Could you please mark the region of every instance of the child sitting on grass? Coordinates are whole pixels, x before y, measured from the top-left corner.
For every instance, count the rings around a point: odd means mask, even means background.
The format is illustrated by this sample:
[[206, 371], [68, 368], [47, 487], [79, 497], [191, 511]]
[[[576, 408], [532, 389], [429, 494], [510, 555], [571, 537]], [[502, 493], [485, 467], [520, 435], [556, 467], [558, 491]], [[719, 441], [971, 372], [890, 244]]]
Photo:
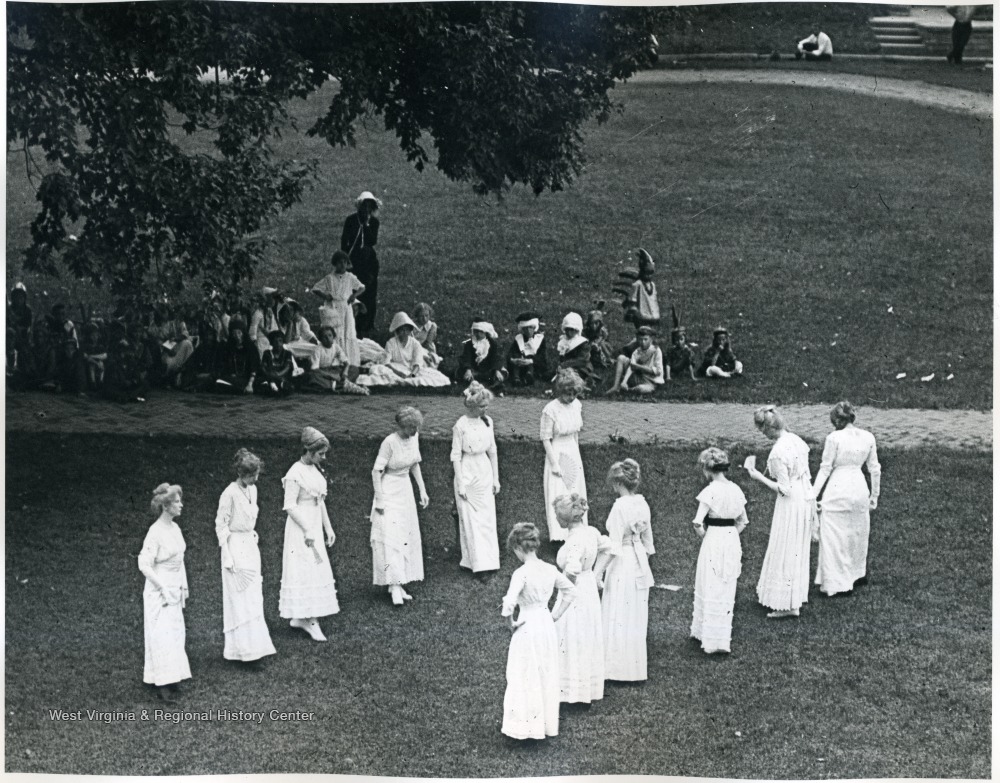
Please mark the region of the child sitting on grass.
[[313, 366], [306, 374], [306, 381], [309, 386], [329, 391], [341, 390], [347, 393], [369, 395], [369, 390], [350, 381], [346, 372], [349, 362], [345, 351], [337, 341], [335, 327], [327, 325], [320, 328], [319, 333], [320, 345], [313, 358]]
[[728, 330], [724, 327], [718, 327], [713, 334], [713, 343], [707, 351], [698, 372], [699, 376], [710, 378], [728, 379], [741, 376], [743, 371], [743, 364], [735, 356], [731, 348]]
[[274, 330], [268, 336], [271, 348], [263, 354], [261, 361], [260, 368], [254, 387], [255, 393], [262, 394], [266, 396], [286, 396], [292, 393], [293, 389], [292, 379], [298, 369], [293, 354], [285, 348], [284, 333], [280, 330]]
[[589, 312], [582, 334], [591, 344], [591, 362], [594, 367], [606, 368], [613, 366], [615, 362], [614, 353], [609, 342], [609, 333], [604, 323], [604, 315], [603, 311], [604, 301], [597, 301], [595, 305], [595, 309]]
[[436, 351], [436, 342], [438, 329], [437, 325], [433, 320], [433, 310], [430, 304], [421, 301], [416, 307], [414, 313], [415, 328], [412, 336], [426, 353], [425, 360], [428, 366], [436, 368], [440, 365], [442, 358]]
[[617, 393], [621, 391], [631, 391], [642, 394], [650, 394], [664, 383], [664, 365], [661, 349], [653, 343], [654, 331], [649, 325], [637, 328], [636, 337], [637, 348], [629, 355], [620, 355], [617, 360], [613, 385], [608, 389], [607, 394]]
[[551, 376], [544, 334], [540, 330], [540, 319], [537, 313], [529, 310], [518, 315], [516, 320], [518, 332], [508, 351], [507, 366], [508, 373], [514, 386], [532, 386], [537, 379], [545, 381]]
[[684, 326], [675, 326], [671, 332], [671, 345], [667, 351], [665, 358], [665, 364], [666, 380], [671, 380], [684, 374], [689, 374], [691, 378], [695, 380], [695, 356], [693, 348], [686, 342], [686, 332]]

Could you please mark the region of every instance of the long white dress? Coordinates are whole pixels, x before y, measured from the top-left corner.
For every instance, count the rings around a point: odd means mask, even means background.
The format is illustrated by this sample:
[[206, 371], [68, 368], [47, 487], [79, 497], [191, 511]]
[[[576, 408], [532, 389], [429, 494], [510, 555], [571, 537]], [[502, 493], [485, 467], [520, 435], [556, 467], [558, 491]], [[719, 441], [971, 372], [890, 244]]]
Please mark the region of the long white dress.
[[145, 659], [143, 681], [157, 686], [172, 684], [192, 677], [185, 649], [186, 633], [183, 611], [189, 593], [184, 560], [186, 545], [180, 528], [176, 523], [157, 520], [148, 531], [138, 558], [140, 569], [152, 570], [163, 586], [180, 590], [181, 601], [177, 604], [165, 605], [160, 591], [147, 579], [143, 590]]
[[[492, 420], [485, 416], [474, 418], [462, 416], [453, 427], [452, 447], [450, 458], [456, 468], [455, 489], [455, 500], [458, 513], [461, 555], [460, 566], [476, 572], [496, 570], [500, 568], [500, 561], [495, 500], [493, 492], [494, 483], [500, 483], [496, 468], [497, 450]], [[465, 499], [458, 495], [459, 475], [466, 494]]]
[[[551, 401], [543, 409], [540, 424], [540, 440], [550, 439], [562, 476], [553, 475], [548, 458], [545, 459], [543, 483], [546, 518], [550, 541], [564, 541], [567, 533], [558, 523], [552, 503], [559, 495], [575, 493], [586, 499], [587, 490], [578, 440], [578, 434], [582, 428], [582, 403], [576, 398], [569, 404], [564, 404], [558, 400]], [[588, 521], [585, 514], [584, 525]]]
[[604, 694], [605, 662], [601, 601], [593, 568], [599, 552], [608, 550], [608, 540], [597, 529], [580, 524], [569, 531], [557, 555], [557, 565], [575, 586], [573, 601], [555, 624], [559, 640], [559, 701], [569, 703], [588, 703], [602, 699]]
[[558, 735], [559, 715], [559, 647], [557, 633], [548, 605], [554, 590], [558, 589], [563, 600], [567, 592], [573, 591], [573, 585], [557, 568], [536, 558], [520, 566], [512, 575], [509, 588], [502, 602], [502, 616], [509, 617], [520, 606], [518, 618], [524, 622], [512, 633], [507, 660], [502, 733], [516, 739], [539, 739]]
[[615, 501], [606, 523], [608, 534], [608, 553], [613, 556], [605, 572], [602, 605], [603, 639], [605, 659], [605, 679], [615, 681], [643, 681], [647, 679], [647, 639], [649, 591], [655, 582], [647, 560], [649, 555], [655, 554], [652, 532], [650, 507], [641, 494], [621, 496]]
[[826, 438], [821, 465], [814, 484], [817, 491], [826, 483], [820, 506], [818, 561], [815, 582], [827, 596], [853, 589], [854, 582], [866, 575], [866, 569], [870, 527], [869, 490], [860, 467], [866, 464], [872, 483], [871, 495], [879, 497], [881, 468], [878, 461], [875, 437], [870, 432], [850, 426], [831, 433]]
[[276, 653], [264, 617], [261, 560], [255, 528], [259, 509], [257, 502], [257, 486], [251, 485], [244, 490], [234, 481], [220, 495], [215, 527], [220, 547], [227, 544], [233, 563], [233, 570], [222, 567], [223, 603], [224, 658], [228, 660], [253, 661]]
[[[385, 349], [387, 356], [383, 357], [383, 363], [372, 364], [367, 374], [359, 375], [356, 383], [365, 386], [401, 386], [424, 387], [442, 387], [451, 385], [450, 379], [436, 368], [427, 365], [427, 351], [411, 336], [404, 347], [397, 338], [393, 336], [386, 342]], [[401, 377], [396, 371], [402, 372], [407, 377]], [[410, 375], [414, 370], [418, 370], [416, 375]]]
[[336, 332], [336, 342], [345, 352], [349, 365], [356, 367], [360, 366], [360, 355], [353, 306], [347, 303], [351, 295], [363, 289], [364, 285], [353, 273], [345, 271], [342, 275], [332, 272], [316, 283], [312, 290], [332, 297], [332, 301], [328, 301], [320, 307], [320, 326], [333, 326]]
[[774, 510], [768, 543], [757, 587], [758, 601], [772, 610], [796, 610], [808, 601], [810, 548], [814, 497], [811, 486], [808, 462], [809, 447], [799, 436], [786, 431], [776, 441], [768, 457], [767, 470], [779, 488]]
[[[321, 503], [325, 503], [327, 492], [327, 480], [315, 466], [296, 461], [283, 478], [284, 496], [283, 508], [286, 512], [292, 509], [307, 523], [305, 533], [289, 515], [286, 519], [284, 541], [282, 578], [279, 596], [279, 615], [287, 619], [310, 619], [336, 614], [339, 610], [335, 583], [325, 544]], [[312, 539], [314, 546], [308, 547], [305, 543], [306, 538]]]
[[377, 513], [373, 502], [370, 518], [372, 524], [370, 539], [373, 556], [373, 585], [405, 584], [424, 580], [421, 537], [416, 502], [410, 476], [411, 467], [421, 462], [418, 434], [405, 439], [395, 432], [383, 439], [374, 467], [383, 471], [381, 482], [384, 513]]
[[[733, 616], [738, 578], [742, 569], [742, 549], [740, 539], [740, 528], [736, 526], [714, 526], [706, 523], [697, 563], [694, 593], [694, 603], [691, 636], [701, 641], [705, 653], [730, 652]], [[697, 500], [708, 508], [708, 517], [721, 520], [735, 520], [742, 517], [746, 504], [746, 498], [739, 486], [727, 480], [712, 482], [699, 493]]]

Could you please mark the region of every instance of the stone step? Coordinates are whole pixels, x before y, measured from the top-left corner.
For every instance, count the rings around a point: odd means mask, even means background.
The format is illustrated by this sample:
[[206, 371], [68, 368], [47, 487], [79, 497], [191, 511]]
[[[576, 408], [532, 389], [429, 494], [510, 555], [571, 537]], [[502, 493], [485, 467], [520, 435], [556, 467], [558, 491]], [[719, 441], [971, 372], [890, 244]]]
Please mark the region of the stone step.
[[906, 55], [924, 55], [929, 54], [921, 42], [915, 43], [883, 43], [879, 45], [881, 49], [885, 54]]
[[889, 35], [917, 35], [919, 30], [914, 26], [905, 27], [895, 26], [878, 26], [872, 25], [871, 28], [876, 35], [880, 35], [884, 34]]
[[915, 33], [904, 35], [889, 35], [876, 32], [875, 37], [880, 44], [908, 44], [922, 45], [922, 40], [919, 34]]

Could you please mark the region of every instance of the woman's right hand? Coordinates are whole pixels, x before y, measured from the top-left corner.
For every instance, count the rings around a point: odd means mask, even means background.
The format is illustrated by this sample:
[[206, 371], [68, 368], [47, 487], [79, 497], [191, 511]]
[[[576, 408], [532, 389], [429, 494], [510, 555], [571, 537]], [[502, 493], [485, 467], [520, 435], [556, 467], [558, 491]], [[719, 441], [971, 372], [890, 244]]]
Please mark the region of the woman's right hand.
[[384, 515], [384, 507], [377, 505], [375, 505], [374, 509], [375, 513], [377, 513], [381, 515]]
[[562, 475], [561, 471], [558, 464], [554, 464], [550, 461], [549, 466], [551, 475], [561, 477]]
[[164, 587], [160, 589], [164, 605], [169, 606], [178, 604], [180, 601], [180, 590], [174, 588]]

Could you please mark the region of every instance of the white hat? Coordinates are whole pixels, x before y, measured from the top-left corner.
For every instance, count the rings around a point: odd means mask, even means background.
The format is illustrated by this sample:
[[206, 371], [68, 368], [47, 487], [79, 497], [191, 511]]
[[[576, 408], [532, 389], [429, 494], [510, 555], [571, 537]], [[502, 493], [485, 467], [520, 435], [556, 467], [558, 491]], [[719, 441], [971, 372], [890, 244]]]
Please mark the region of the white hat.
[[399, 328], [403, 326], [409, 326], [414, 329], [416, 329], [416, 325], [405, 312], [401, 311], [394, 315], [391, 321], [389, 331], [393, 333]]
[[262, 295], [266, 296], [270, 296], [274, 294], [278, 293], [278, 289], [273, 287], [267, 286], [262, 286]]
[[364, 202], [369, 200], [374, 201], [379, 208], [382, 206], [382, 202], [370, 191], [365, 191], [360, 194], [356, 200], [356, 205], [359, 206]]
[[583, 321], [581, 315], [575, 312], [569, 312], [564, 318], [561, 325], [562, 330], [571, 329], [581, 332], [583, 331]]
[[499, 339], [498, 335], [494, 327], [490, 322], [482, 321], [474, 321], [471, 326], [472, 331], [481, 331], [488, 335], [494, 339]]

